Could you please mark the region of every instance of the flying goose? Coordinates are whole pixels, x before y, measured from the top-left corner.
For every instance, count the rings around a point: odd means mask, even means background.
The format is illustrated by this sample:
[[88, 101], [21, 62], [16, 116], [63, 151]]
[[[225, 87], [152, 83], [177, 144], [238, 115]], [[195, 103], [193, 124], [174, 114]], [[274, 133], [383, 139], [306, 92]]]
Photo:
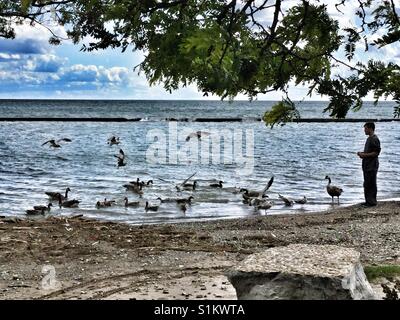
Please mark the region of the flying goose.
[[125, 158], [125, 154], [123, 150], [121, 148], [118, 155], [113, 155], [118, 159], [117, 162], [117, 166], [118, 168], [122, 166], [126, 166]]
[[52, 200], [57, 200], [61, 197], [62, 200], [64, 200], [68, 198], [68, 192], [70, 192], [71, 191], [69, 187], [67, 187], [65, 191], [65, 196], [58, 192], [45, 192], [46, 195]]
[[107, 144], [111, 145], [110, 146], [114, 145], [118, 145], [120, 142], [120, 138], [115, 136], [113, 136], [109, 138]]
[[124, 198], [125, 203], [125, 207], [137, 207], [141, 204], [140, 203], [139, 201], [132, 202], [129, 202], [127, 197]]
[[295, 200], [295, 203], [302, 204], [306, 204], [307, 203], [307, 199], [306, 196], [302, 196], [304, 197], [301, 199]]
[[210, 134], [209, 132], [201, 131], [195, 131], [197, 132], [193, 132], [187, 136], [185, 140], [188, 141], [192, 138], [196, 138], [195, 137], [199, 140], [201, 140], [201, 137], [204, 136], [209, 136]]
[[33, 207], [35, 211], [36, 210], [43, 211], [43, 212], [46, 211], [50, 212], [50, 207], [52, 207], [52, 203], [50, 203], [46, 206], [42, 205], [36, 206]]
[[158, 211], [159, 206], [155, 205], [149, 205], [148, 201], [146, 201], [145, 211], [147, 212], [148, 211]]
[[56, 139], [52, 139], [47, 141], [42, 144], [42, 146], [43, 146], [48, 143], [50, 144], [50, 147], [57, 148], [61, 148], [60, 142], [64, 141], [65, 142], [72, 142], [72, 140], [68, 138], [63, 138], [61, 139], [60, 139], [56, 141], [54, 140]]
[[334, 201], [334, 197], [337, 197], [338, 199], [338, 204], [339, 202], [339, 198], [343, 191], [343, 189], [336, 186], [331, 185], [331, 178], [328, 176], [326, 176], [325, 179], [328, 179], [328, 183], [326, 187], [327, 192], [332, 198], [332, 204]]
[[213, 183], [209, 185], [210, 187], [215, 188], [221, 188], [224, 186], [221, 184], [225, 183], [222, 181], [217, 182], [219, 183]]
[[279, 194], [278, 193], [279, 199], [280, 199], [284, 202], [286, 206], [291, 206], [293, 205], [294, 201], [287, 198]]

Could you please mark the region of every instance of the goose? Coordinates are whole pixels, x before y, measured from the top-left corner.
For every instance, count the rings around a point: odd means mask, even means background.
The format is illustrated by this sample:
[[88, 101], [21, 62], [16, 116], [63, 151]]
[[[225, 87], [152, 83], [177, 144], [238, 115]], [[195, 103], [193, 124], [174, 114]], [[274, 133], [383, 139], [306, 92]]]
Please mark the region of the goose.
[[137, 207], [141, 204], [140, 203], [139, 201], [132, 202], [129, 202], [127, 197], [124, 198], [125, 203], [125, 207]]
[[270, 201], [266, 201], [262, 203], [260, 203], [257, 205], [255, 207], [256, 210], [260, 210], [261, 209], [266, 210], [270, 209], [273, 205], [274, 204]]
[[137, 185], [137, 187], [140, 183], [140, 179], [138, 177], [136, 181], [132, 181], [128, 183], [130, 184]]
[[32, 207], [35, 209], [33, 210], [40, 210], [44, 212], [45, 211], [51, 212], [50, 211], [50, 207], [52, 207], [52, 203], [50, 203], [46, 206], [42, 205]]
[[126, 166], [125, 158], [125, 154], [123, 150], [121, 148], [118, 155], [113, 155], [118, 159], [117, 162], [117, 166], [118, 168], [122, 166]]
[[26, 215], [37, 215], [42, 214], [42, 215], [44, 214], [44, 210], [43, 210], [30, 209], [26, 210]]
[[155, 205], [149, 205], [148, 201], [146, 201], [145, 211], [147, 212], [148, 211], [158, 211], [159, 206]]
[[63, 138], [61, 139], [60, 139], [56, 141], [54, 140], [56, 139], [52, 139], [47, 141], [42, 144], [42, 146], [43, 146], [48, 143], [50, 144], [50, 147], [57, 148], [61, 148], [60, 142], [64, 141], [65, 142], [72, 142], [72, 140], [68, 138]]
[[219, 183], [213, 183], [209, 185], [210, 187], [215, 188], [221, 188], [224, 186], [221, 184], [225, 183], [222, 181], [217, 182]]
[[107, 144], [111, 145], [110, 146], [114, 145], [118, 145], [120, 142], [120, 138], [115, 136], [113, 136], [109, 138]]
[[286, 206], [292, 206], [294, 202], [292, 201], [294, 200], [291, 200], [279, 194], [278, 193], [279, 199], [280, 199], [284, 202]]
[[[184, 187], [186, 184], [186, 188], [190, 188], [187, 183], [197, 172], [194, 173], [186, 179], [179, 185], [177, 185], [175, 186], [178, 192], [180, 192], [182, 187]], [[194, 190], [195, 186], [193, 186], [194, 184], [190, 187]]]
[[123, 185], [126, 189], [130, 191], [139, 195], [143, 195], [143, 189], [142, 191], [143, 186], [140, 184], [138, 185], [126, 184], [124, 185]]
[[301, 199], [295, 200], [295, 203], [302, 204], [306, 204], [307, 203], [307, 199], [306, 196], [302, 196], [304, 197]]
[[331, 178], [328, 176], [326, 176], [325, 179], [328, 179], [328, 183], [326, 187], [327, 192], [332, 198], [332, 204], [334, 201], [334, 197], [337, 197], [338, 199], [338, 204], [339, 202], [339, 198], [343, 191], [343, 189], [336, 186], [332, 186], [331, 183]]
[[195, 190], [197, 185], [197, 181], [194, 181], [193, 184], [189, 183], [187, 183], [183, 184], [182, 188], [185, 190], [193, 190], [193, 191]]
[[75, 199], [62, 201], [61, 195], [60, 194], [59, 201], [59, 207], [71, 208], [75, 208], [79, 206], [80, 201]]
[[103, 203], [104, 203], [105, 206], [113, 206], [111, 205], [115, 203], [115, 201], [113, 200], [108, 200], [105, 198]]
[[172, 203], [177, 201], [177, 199], [172, 198], [168, 198], [162, 199], [161, 197], [157, 197], [157, 200], [160, 200], [160, 203]]
[[192, 198], [193, 200], [194, 198], [195, 197], [191, 196], [187, 198], [176, 199], [176, 202], [179, 204], [186, 204], [186, 203], [190, 205], [191, 205]]
[[97, 209], [106, 207], [106, 206], [103, 202], [97, 201], [96, 206], [95, 206]]
[[185, 140], [188, 141], [192, 138], [196, 138], [195, 137], [199, 140], [201, 140], [201, 137], [204, 136], [209, 136], [210, 134], [209, 132], [201, 131], [195, 131], [197, 132], [193, 132], [187, 136]]
[[[265, 194], [269, 189], [273, 183], [274, 179], [274, 176], [272, 176], [266, 186], [261, 192], [255, 191], [250, 191], [246, 189], [241, 189], [244, 190], [243, 196], [244, 200], [245, 200], [244, 203], [249, 203], [249, 205], [256, 205], [259, 203], [265, 202], [265, 198], [270, 198]], [[256, 198], [257, 199], [252, 199], [252, 198]]]
[[68, 198], [68, 192], [70, 192], [71, 191], [69, 187], [67, 187], [65, 192], [65, 196], [61, 195], [61, 193], [57, 192], [45, 192], [46, 195], [52, 200], [57, 200], [61, 197], [62, 200], [64, 200]]

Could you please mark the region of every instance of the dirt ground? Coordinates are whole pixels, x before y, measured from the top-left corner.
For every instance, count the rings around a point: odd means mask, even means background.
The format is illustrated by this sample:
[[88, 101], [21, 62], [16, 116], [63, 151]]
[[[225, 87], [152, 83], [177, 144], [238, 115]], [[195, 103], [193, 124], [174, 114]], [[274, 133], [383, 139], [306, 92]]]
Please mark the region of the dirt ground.
[[[81, 216], [72, 216], [68, 218], [50, 217], [36, 219], [0, 218], [0, 299], [236, 299], [236, 292], [225, 276], [225, 272], [248, 255], [270, 247], [287, 245], [291, 243], [334, 244], [352, 247], [360, 251], [363, 265], [400, 264], [400, 202], [382, 202], [375, 208], [363, 208], [359, 206], [339, 207], [324, 213], [260, 216], [238, 219], [191, 223], [148, 225], [137, 226], [87, 219]], [[381, 295], [380, 283], [387, 280], [381, 279], [372, 286]]]

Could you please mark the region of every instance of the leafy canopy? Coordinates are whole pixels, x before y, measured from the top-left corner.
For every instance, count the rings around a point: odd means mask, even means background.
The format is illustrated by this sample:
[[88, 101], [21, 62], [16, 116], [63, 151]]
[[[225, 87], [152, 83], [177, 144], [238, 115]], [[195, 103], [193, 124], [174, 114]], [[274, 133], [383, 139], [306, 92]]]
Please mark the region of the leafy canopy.
[[[161, 83], [171, 92], [181, 85], [195, 84], [204, 95], [215, 94], [223, 98], [232, 99], [239, 94], [246, 94], [251, 100], [261, 93], [278, 90], [288, 93], [289, 86], [305, 85], [309, 86], [309, 95], [314, 93], [328, 96], [330, 101], [324, 112], [335, 118], [344, 118], [350, 109], [356, 110], [362, 107], [362, 100], [369, 92], [373, 92], [375, 99], [391, 97], [396, 101], [395, 116], [400, 116], [400, 84], [399, 65], [392, 62], [369, 60], [365, 63], [358, 59], [357, 51], [363, 50], [362, 55], [367, 55], [371, 49], [376, 52], [400, 41], [400, 21], [394, 0], [338, 0], [334, 5], [337, 14], [329, 16], [327, 4], [332, 1], [304, 0], [290, 1], [291, 8], [286, 0], [71, 0], [24, 0], [16, 1], [0, 0], [0, 37], [13, 38], [15, 24], [27, 22], [49, 26], [49, 21], [55, 21], [67, 30], [68, 38], [77, 43], [89, 35], [92, 42], [82, 45], [82, 50], [87, 51], [112, 48], [143, 50], [145, 58], [138, 67], [146, 76], [150, 84]], [[300, 116], [294, 104], [287, 98], [273, 107], [263, 118], [269, 124], [284, 123]], [[356, 3], [357, 24], [342, 26], [337, 18]], [[49, 40], [52, 44], [59, 44], [63, 39], [54, 34]], [[346, 70], [338, 74], [338, 65]]]

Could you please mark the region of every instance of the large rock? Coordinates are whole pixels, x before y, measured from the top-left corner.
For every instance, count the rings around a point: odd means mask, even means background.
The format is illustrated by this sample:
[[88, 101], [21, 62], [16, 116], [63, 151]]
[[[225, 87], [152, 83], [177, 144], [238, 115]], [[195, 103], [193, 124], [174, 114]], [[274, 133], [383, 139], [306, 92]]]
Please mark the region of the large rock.
[[272, 248], [250, 256], [233, 269], [227, 272], [227, 276], [235, 288], [238, 299], [357, 299], [375, 299], [375, 295], [366, 277], [360, 262], [360, 253], [353, 249], [331, 245], [292, 244], [288, 246]]

